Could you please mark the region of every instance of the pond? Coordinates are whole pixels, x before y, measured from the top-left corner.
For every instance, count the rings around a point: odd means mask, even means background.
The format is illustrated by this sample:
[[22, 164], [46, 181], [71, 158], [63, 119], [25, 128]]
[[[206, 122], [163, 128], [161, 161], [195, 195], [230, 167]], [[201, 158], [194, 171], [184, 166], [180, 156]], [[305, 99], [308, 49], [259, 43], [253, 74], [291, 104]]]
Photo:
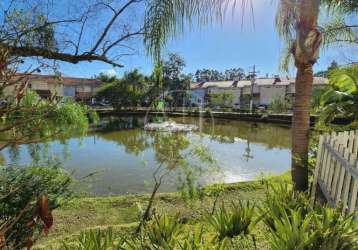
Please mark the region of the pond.
[[[163, 132], [151, 132], [142, 130], [143, 118], [128, 117], [120, 120], [111, 118], [111, 122], [107, 125], [105, 130], [90, 133], [86, 136], [81, 138], [75, 137], [69, 139], [64, 142], [56, 140], [43, 144], [22, 145], [18, 147], [4, 150], [2, 155], [6, 164], [12, 164], [27, 165], [33, 163], [57, 162], [80, 179], [87, 176], [76, 185], [76, 190], [97, 195], [110, 195], [148, 192], [152, 189], [153, 179], [153, 173], [161, 163], [170, 167], [175, 161], [169, 159], [173, 153], [172, 146], [165, 145], [163, 137], [168, 136]], [[179, 123], [194, 124], [200, 127], [198, 131], [187, 133], [178, 133], [174, 135], [174, 149], [180, 151], [180, 162], [185, 161], [190, 164], [210, 167], [215, 166], [212, 170], [203, 172], [198, 181], [203, 185], [210, 183], [223, 182], [227, 183], [252, 180], [264, 175], [277, 175], [290, 170], [290, 147], [291, 143], [290, 128], [281, 125], [228, 120], [180, 117], [181, 118], [170, 118]], [[177, 190], [180, 183], [179, 179], [181, 175], [173, 171], [163, 181], [161, 191], [172, 191]], [[204, 161], [189, 152], [195, 152], [198, 144], [205, 154], [216, 161]], [[184, 139], [188, 143], [184, 145], [175, 145]], [[194, 150], [190, 151], [190, 147]]]

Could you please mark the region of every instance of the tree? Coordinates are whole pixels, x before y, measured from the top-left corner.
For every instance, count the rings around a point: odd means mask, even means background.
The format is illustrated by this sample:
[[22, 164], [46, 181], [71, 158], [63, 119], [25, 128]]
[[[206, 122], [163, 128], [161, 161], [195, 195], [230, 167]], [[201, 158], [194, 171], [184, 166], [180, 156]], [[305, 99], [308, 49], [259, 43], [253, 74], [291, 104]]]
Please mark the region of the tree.
[[190, 79], [182, 72], [184, 67], [185, 67], [185, 63], [184, 59], [179, 56], [180, 55], [174, 53], [170, 53], [168, 60], [163, 62], [163, 82], [165, 91], [167, 92], [165, 97], [166, 101], [175, 106], [182, 106], [184, 101], [185, 103], [188, 98], [188, 92], [190, 88]]
[[164, 78], [172, 79], [172, 80], [176, 79], [180, 79], [182, 72], [183, 69], [186, 65], [184, 59], [179, 55], [175, 53], [169, 53], [168, 58], [169, 56], [169, 59], [163, 63], [163, 74]]
[[[49, 62], [62, 61], [73, 63], [84, 61], [100, 61], [119, 67], [123, 66], [117, 62], [119, 57], [128, 54], [128, 50], [132, 51], [128, 44], [132, 38], [142, 34], [141, 27], [129, 26], [118, 21], [119, 17], [133, 5], [139, 1], [129, 0], [123, 6], [119, 3], [115, 6], [111, 5], [106, 2], [95, 1], [91, 4], [75, 6], [77, 2], [72, 2], [70, 9], [64, 10], [63, 2], [34, 1], [30, 0], [13, 0], [1, 4], [0, 47], [0, 114], [2, 118], [0, 125], [0, 150], [10, 146], [49, 140], [56, 138], [64, 138], [73, 133], [85, 134], [90, 121], [96, 117], [87, 107], [68, 101], [59, 100], [52, 96], [47, 100], [42, 99], [34, 93], [28, 90], [29, 77], [35, 72], [40, 72], [44, 68], [51, 69], [57, 74], [57, 67], [51, 67]], [[51, 209], [56, 208], [53, 205], [67, 187], [68, 181], [51, 184], [56, 178], [56, 173], [49, 177], [50, 170], [45, 168], [33, 173], [29, 173], [30, 169], [23, 169], [15, 167], [13, 172], [6, 168], [1, 175], [1, 187], [0, 250], [7, 246], [12, 249], [23, 248], [25, 243], [24, 237], [28, 237], [29, 249], [34, 239], [29, 238], [39, 229], [36, 225], [40, 220], [44, 221], [46, 232], [52, 224]], [[93, 22], [100, 26], [96, 17], [110, 12], [112, 16], [104, 26], [100, 27], [98, 36], [94, 39], [83, 38], [89, 27], [94, 27]], [[35, 66], [27, 70], [21, 70], [27, 58], [35, 59]], [[67, 35], [71, 29], [71, 36]]]
[[333, 60], [328, 68], [328, 71], [331, 71], [337, 69], [339, 67], [338, 63], [334, 60]]
[[310, 118], [310, 107], [313, 79], [313, 66], [316, 62], [318, 58], [322, 37], [318, 27], [318, 21], [320, 2], [319, 0], [303, 0], [298, 2], [292, 1], [280, 1], [280, 5], [277, 14], [277, 20], [276, 22], [279, 34], [286, 40], [290, 47], [290, 52], [294, 59], [294, 63], [297, 70], [295, 88], [295, 100], [293, 110], [292, 133], [292, 178], [294, 183], [295, 189], [304, 191], [308, 189], [308, 154], [309, 140]]
[[[279, 33], [287, 42], [290, 54], [293, 57], [295, 66], [297, 70], [295, 89], [295, 98], [293, 114], [292, 131], [292, 178], [296, 189], [303, 191], [308, 190], [308, 151], [309, 145], [310, 111], [313, 77], [312, 67], [316, 62], [318, 58], [323, 36], [324, 44], [330, 44], [332, 39], [328, 37], [333, 35], [326, 32], [321, 33], [318, 27], [319, 8], [324, 4], [346, 11], [347, 6], [351, 6], [351, 1], [347, 0], [329, 0], [325, 1], [313, 0], [303, 0], [301, 1], [280, 1], [280, 5], [277, 14], [276, 23]], [[333, 37], [341, 36], [342, 32], [336, 32]], [[343, 28], [343, 33], [350, 32]], [[353, 9], [348, 10], [353, 12]]]
[[135, 70], [125, 73], [122, 79], [117, 79], [112, 82], [107, 83], [98, 90], [97, 95], [99, 98], [103, 98], [107, 100], [114, 108], [118, 109], [131, 107], [135, 107], [145, 102], [147, 92], [149, 91], [149, 85], [148, 78], [141, 74], [139, 72], [136, 68]]
[[236, 81], [243, 80], [245, 77], [245, 71], [241, 68], [233, 68], [231, 69], [225, 70], [225, 80], [232, 80]]
[[109, 75], [102, 72], [103, 73], [100, 73], [97, 77], [97, 75], [94, 77], [104, 83], [112, 83], [116, 81], [117, 79], [118, 78], [114, 75]]
[[327, 70], [320, 71], [314, 74], [315, 77], [323, 77], [327, 78], [328, 76], [329, 71], [333, 70], [339, 67], [338, 63], [334, 60], [333, 60], [330, 65], [327, 69]]
[[227, 69], [223, 72], [221, 72], [217, 70], [205, 69], [201, 69], [197, 70], [195, 74], [195, 78], [196, 82], [215, 81], [225, 81], [223, 80], [232, 81], [236, 81], [241, 80], [245, 78], [245, 73], [243, 69], [241, 68], [230, 68], [232, 69]]
[[228, 75], [226, 75], [222, 73], [217, 70], [207, 69], [199, 69], [201, 70], [197, 70], [195, 74], [196, 82], [215, 81], [220, 81], [224, 80], [228, 77], [231, 77]]
[[[90, 0], [85, 2], [79, 1], [61, 1], [61, 2], [41, 0], [37, 1], [29, 0], [14, 0], [12, 1], [7, 1], [0, 6], [1, 17], [0, 34], [0, 47], [7, 50], [11, 55], [28, 58], [40, 58], [63, 61], [75, 64], [84, 61], [99, 61], [110, 64], [117, 67], [123, 67], [123, 64], [118, 63], [118, 59], [124, 56], [133, 54], [133, 50], [132, 46], [136, 38], [143, 36], [143, 28], [142, 23], [136, 23], [127, 18], [129, 13], [131, 13], [142, 4], [143, 1], [134, 0], [118, 1], [104, 1]], [[67, 34], [71, 31], [71, 35]]]
[[210, 102], [211, 106], [218, 106], [221, 108], [232, 108], [234, 101], [235, 97], [234, 97], [233, 93], [229, 92], [222, 92], [220, 93], [212, 93], [210, 96]]
[[[87, 131], [90, 121], [96, 119], [96, 115], [87, 107], [68, 100], [57, 100], [54, 96], [48, 100], [42, 99], [35, 93], [27, 89], [28, 80], [30, 72], [18, 74], [17, 67], [21, 60], [3, 50], [0, 54], [0, 98], [1, 102], [0, 109], [1, 120], [0, 125], [0, 151], [7, 147], [15, 147], [20, 144], [42, 142], [56, 138], [63, 139], [75, 133], [82, 135]], [[1, 212], [0, 223], [0, 249], [7, 247], [14, 249], [24, 248], [27, 244], [29, 248], [41, 232], [40, 228], [44, 227], [46, 233], [51, 226], [52, 220], [51, 210], [55, 208], [59, 198], [65, 198], [65, 191], [68, 192], [69, 178], [68, 174], [63, 180], [65, 174], [58, 170], [44, 167], [36, 168], [25, 168], [14, 166], [10, 168], [1, 166], [0, 191], [0, 208]], [[61, 175], [61, 180], [57, 179]]]
[[358, 65], [351, 66], [345, 67], [335, 69], [330, 72], [329, 77], [330, 84], [327, 90], [321, 95], [320, 102], [320, 122], [327, 125], [335, 118], [339, 117], [343, 117], [350, 120], [354, 122], [358, 122]]

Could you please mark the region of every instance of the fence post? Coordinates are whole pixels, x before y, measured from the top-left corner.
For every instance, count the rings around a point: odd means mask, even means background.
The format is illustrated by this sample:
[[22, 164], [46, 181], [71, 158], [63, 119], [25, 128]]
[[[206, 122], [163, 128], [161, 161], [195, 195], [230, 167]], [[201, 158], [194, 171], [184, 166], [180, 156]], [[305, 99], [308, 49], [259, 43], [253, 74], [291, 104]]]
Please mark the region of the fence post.
[[311, 205], [313, 206], [315, 202], [316, 198], [316, 190], [318, 183], [319, 173], [320, 175], [321, 162], [323, 147], [323, 143], [325, 140], [326, 135], [320, 135], [319, 140], [318, 151], [317, 156], [315, 169], [314, 178], [312, 185], [311, 200]]

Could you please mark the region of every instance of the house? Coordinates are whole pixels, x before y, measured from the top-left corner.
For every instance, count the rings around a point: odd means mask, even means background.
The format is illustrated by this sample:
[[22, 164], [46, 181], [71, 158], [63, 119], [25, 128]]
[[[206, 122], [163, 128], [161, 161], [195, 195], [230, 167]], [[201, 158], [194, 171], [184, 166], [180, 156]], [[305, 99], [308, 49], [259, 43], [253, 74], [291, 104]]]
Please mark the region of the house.
[[70, 77], [66, 77], [51, 75], [37, 75], [39, 74], [24, 75], [18, 74], [16, 77], [15, 82], [18, 78], [19, 83], [11, 86], [6, 87], [4, 91], [5, 95], [12, 96], [15, 92], [15, 88], [19, 88], [21, 85], [21, 83], [27, 82], [27, 89], [36, 92], [40, 97], [45, 98], [57, 97], [58, 98], [71, 98], [77, 101], [89, 101], [93, 102], [94, 97], [97, 89], [102, 83], [100, 80], [94, 79], [82, 78]]
[[[274, 99], [281, 98], [290, 97], [294, 98], [295, 92], [295, 78], [277, 76], [272, 78], [261, 78], [255, 79], [253, 86], [250, 80], [234, 81], [221, 81], [211, 82], [191, 83], [191, 99], [192, 103], [198, 106], [202, 105], [203, 106], [210, 103], [210, 95], [213, 93], [229, 92], [233, 94], [234, 98], [233, 108], [241, 108], [248, 105], [251, 98], [251, 94], [252, 92], [254, 106], [267, 106], [271, 104]], [[328, 83], [328, 79], [321, 77], [314, 77], [314, 88], [319, 88], [323, 87]], [[201, 103], [197, 101], [201, 99]]]
[[31, 90], [37, 93], [40, 97], [45, 98], [58, 97], [58, 98], [63, 96], [63, 83], [62, 85], [61, 80], [58, 76], [42, 75], [36, 75], [34, 74], [30, 75], [18, 74], [10, 80], [15, 83], [8, 86], [4, 88], [4, 96], [13, 96], [15, 92], [19, 91], [27, 82], [26, 89]]
[[238, 81], [215, 81], [217, 82], [212, 82], [192, 83], [191, 86], [191, 102], [196, 105], [202, 107], [209, 103], [210, 103], [210, 95], [213, 94], [217, 93], [226, 92], [228, 91], [234, 94], [234, 102], [235, 106], [240, 104], [241, 93], [241, 89], [238, 85]]
[[98, 88], [100, 87], [102, 83], [100, 80], [96, 79], [81, 78], [69, 77], [63, 77], [64, 93], [64, 97], [71, 98], [77, 101], [89, 101], [94, 104], [94, 97]]

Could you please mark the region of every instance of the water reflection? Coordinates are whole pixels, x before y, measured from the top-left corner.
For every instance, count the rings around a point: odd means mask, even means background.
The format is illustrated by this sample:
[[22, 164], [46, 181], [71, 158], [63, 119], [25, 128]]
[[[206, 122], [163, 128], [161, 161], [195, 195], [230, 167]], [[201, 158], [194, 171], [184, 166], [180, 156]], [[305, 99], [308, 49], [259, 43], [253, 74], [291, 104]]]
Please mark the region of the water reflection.
[[[171, 135], [171, 139], [158, 132], [147, 132], [140, 128], [136, 128], [143, 123], [143, 118], [125, 118], [126, 125], [111, 118], [105, 132], [94, 132], [83, 138], [74, 137], [65, 142], [55, 141], [44, 144], [23, 145], [18, 147], [5, 150], [3, 157], [7, 164], [21, 164], [38, 163], [55, 159], [61, 161], [64, 167], [75, 172], [77, 177], [84, 176], [92, 172], [98, 172], [91, 180], [81, 184], [81, 188], [99, 195], [147, 192], [151, 189], [153, 172], [161, 162], [169, 168], [178, 164], [174, 159], [180, 159], [181, 163], [196, 165], [209, 165], [189, 153], [199, 144], [205, 146], [205, 152], [214, 157], [222, 172], [212, 172], [204, 178], [205, 182], [216, 182], [220, 181], [231, 182], [253, 179], [262, 173], [269, 174], [279, 174], [289, 169], [290, 163], [290, 132], [288, 128], [270, 124], [256, 124], [237, 121], [215, 120], [214, 125], [211, 119], [185, 118], [173, 119], [179, 122], [201, 125], [201, 131], [185, 134], [180, 133]], [[169, 191], [176, 190], [178, 185], [178, 176], [171, 174], [162, 185], [161, 191]]]

